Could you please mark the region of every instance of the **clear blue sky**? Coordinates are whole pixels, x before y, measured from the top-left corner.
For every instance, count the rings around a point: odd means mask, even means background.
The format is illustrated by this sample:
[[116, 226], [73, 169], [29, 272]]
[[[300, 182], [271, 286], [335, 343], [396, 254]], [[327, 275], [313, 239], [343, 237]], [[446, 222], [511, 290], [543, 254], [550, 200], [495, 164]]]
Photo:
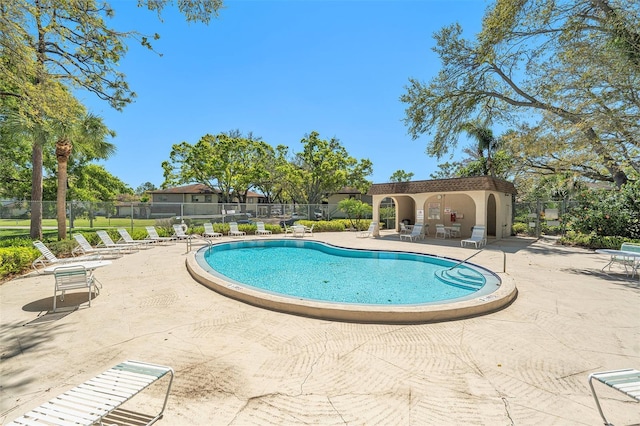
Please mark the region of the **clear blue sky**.
[[[227, 0], [220, 16], [209, 24], [187, 24], [182, 16], [173, 9], [165, 10], [162, 23], [155, 13], [135, 8], [135, 0], [111, 0], [116, 16], [110, 25], [119, 30], [136, 30], [148, 34], [159, 33], [162, 37], [154, 45], [161, 57], [131, 42], [129, 52], [119, 65], [130, 86], [137, 94], [136, 101], [119, 113], [91, 94], [83, 92], [78, 95], [91, 112], [101, 116], [118, 135], [112, 141], [117, 147], [117, 153], [103, 164], [107, 170], [134, 188], [148, 181], [159, 187], [163, 180], [161, 161], [168, 160], [172, 145], [185, 141], [194, 145], [202, 136], [238, 129], [244, 134], [251, 132], [273, 146], [284, 143], [295, 153], [301, 150], [300, 140], [311, 131], [318, 131], [323, 139], [338, 138], [352, 156], [359, 159], [368, 158], [373, 162], [374, 173], [370, 178], [374, 183], [387, 182], [392, 173], [399, 169], [414, 173], [414, 179], [427, 179], [446, 158], [438, 160], [424, 154], [428, 136], [412, 141], [403, 122], [405, 105], [399, 101], [411, 76], [428, 82], [438, 71], [441, 65], [433, 51], [433, 33], [446, 25], [456, 22], [461, 24], [468, 38], [479, 32], [487, 2], [480, 0], [309, 1], [305, 0]], [[463, 136], [460, 148], [469, 144]]]

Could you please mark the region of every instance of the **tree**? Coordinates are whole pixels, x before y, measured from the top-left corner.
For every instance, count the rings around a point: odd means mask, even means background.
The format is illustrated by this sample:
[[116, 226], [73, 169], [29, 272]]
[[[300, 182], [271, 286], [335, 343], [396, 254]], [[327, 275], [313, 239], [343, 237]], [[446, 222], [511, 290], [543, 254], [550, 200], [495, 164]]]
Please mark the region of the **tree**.
[[162, 163], [164, 171], [164, 178], [163, 187], [185, 183], [201, 183], [219, 191], [222, 202], [232, 202], [235, 196], [244, 203], [247, 192], [268, 175], [265, 166], [270, 162], [264, 159], [269, 157], [274, 150], [264, 142], [246, 137], [222, 133], [216, 136], [210, 135], [205, 135], [194, 145], [183, 142], [179, 144], [173, 145], [169, 160]]
[[363, 218], [370, 217], [372, 210], [371, 206], [359, 200], [351, 198], [346, 199], [338, 201], [338, 209], [346, 214], [352, 228], [357, 229], [361, 229], [361, 221]]
[[575, 198], [577, 202], [568, 214], [569, 227], [573, 230], [585, 234], [593, 233], [599, 236], [614, 236], [638, 239], [640, 235], [640, 182], [629, 182], [617, 190], [605, 189], [580, 191]]
[[7, 118], [0, 117], [0, 159], [0, 198], [7, 199], [19, 199], [24, 200], [28, 199], [31, 190], [30, 179], [31, 172], [29, 151], [30, 149], [30, 142], [26, 135], [9, 130], [7, 124]]
[[318, 132], [314, 131], [302, 138], [303, 151], [295, 155], [291, 177], [290, 193], [295, 194], [298, 202], [305, 204], [318, 204], [329, 195], [337, 192], [346, 186], [357, 188], [362, 192], [366, 192], [372, 183], [365, 178], [372, 173], [372, 162], [367, 159], [358, 160], [350, 156], [338, 139], [334, 138], [328, 140], [320, 139]]
[[82, 201], [105, 202], [115, 200], [120, 194], [133, 194], [133, 190], [125, 183], [118, 178], [110, 173], [102, 166], [94, 164], [77, 164], [73, 174], [74, 178], [69, 181], [69, 194], [71, 199]]
[[471, 122], [462, 124], [461, 128], [471, 137], [477, 141], [476, 150], [470, 154], [480, 161], [482, 169], [481, 175], [490, 175], [495, 177], [495, 171], [492, 162], [492, 154], [497, 149], [498, 145], [497, 141], [494, 137], [491, 129], [477, 122]]
[[264, 155], [261, 161], [264, 167], [263, 173], [260, 174], [260, 178], [255, 184], [255, 189], [259, 191], [266, 197], [269, 204], [278, 201], [282, 202], [285, 190], [286, 191], [289, 168], [289, 164], [287, 158], [289, 148], [283, 145], [279, 145], [274, 149], [268, 145], [264, 147]]
[[461, 177], [460, 175], [460, 171], [463, 166], [461, 162], [454, 161], [456, 162], [447, 162], [439, 164], [438, 165], [439, 170], [435, 172], [430, 174], [430, 179], [449, 179], [457, 177]]
[[153, 191], [157, 189], [155, 185], [150, 182], [146, 182], [138, 186], [135, 190], [135, 194], [140, 196], [148, 192]]
[[459, 24], [446, 27], [435, 34], [435, 49], [444, 64], [437, 77], [426, 85], [412, 78], [406, 92], [400, 99], [407, 104], [405, 123], [414, 138], [433, 131], [433, 139], [428, 143], [427, 152], [439, 157], [456, 145], [456, 137], [470, 121], [501, 123], [517, 129], [518, 137], [511, 138], [509, 150], [534, 171], [569, 171], [592, 179], [615, 182], [619, 186], [626, 182], [629, 173], [640, 173], [640, 102], [637, 95], [640, 79], [640, 3], [629, 0], [577, 0], [566, 2], [547, 0], [498, 0], [484, 18], [482, 31], [475, 41], [464, 40]]
[[83, 162], [95, 159], [105, 159], [115, 152], [115, 146], [105, 140], [109, 136], [116, 135], [104, 125], [102, 119], [92, 114], [86, 114], [71, 126], [59, 125], [58, 134], [55, 146], [55, 152], [58, 164], [57, 171], [57, 194], [56, 201], [57, 209], [58, 240], [66, 239], [66, 204], [68, 169], [68, 164], [75, 144], [79, 156], [83, 157]]
[[405, 172], [404, 170], [400, 169], [393, 173], [389, 179], [390, 182], [410, 182], [414, 175], [414, 173], [410, 172]]
[[[41, 238], [42, 202], [42, 180], [43, 152], [50, 129], [50, 122], [63, 123], [76, 116], [74, 110], [75, 99], [63, 90], [64, 85], [87, 90], [119, 110], [131, 102], [135, 94], [129, 87], [123, 74], [117, 71], [119, 61], [127, 51], [126, 42], [130, 39], [138, 40], [142, 45], [152, 48], [148, 37], [135, 31], [120, 32], [108, 27], [104, 18], [111, 18], [114, 12], [108, 3], [89, 0], [78, 2], [61, 2], [49, 0], [3, 2], [0, 9], [0, 75], [4, 81], [0, 83], [0, 96], [19, 99], [18, 112], [32, 131], [32, 212], [30, 233], [32, 238]], [[188, 21], [208, 23], [222, 5], [222, 0], [177, 1], [178, 7]], [[138, 5], [160, 14], [167, 5], [173, 3], [168, 0], [139, 0]]]

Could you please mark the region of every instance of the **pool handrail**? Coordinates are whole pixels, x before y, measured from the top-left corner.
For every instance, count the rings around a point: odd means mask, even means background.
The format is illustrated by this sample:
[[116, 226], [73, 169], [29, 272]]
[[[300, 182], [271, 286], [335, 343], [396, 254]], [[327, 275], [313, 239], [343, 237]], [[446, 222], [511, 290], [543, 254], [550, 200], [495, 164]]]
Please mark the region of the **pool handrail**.
[[[486, 247], [484, 247], [479, 250], [473, 254], [455, 264], [455, 265], [448, 269], [449, 271], [465, 263], [470, 259], [477, 255], [481, 252], [485, 250]], [[506, 273], [506, 254], [503, 250], [499, 250], [502, 252], [503, 256], [503, 273]]]

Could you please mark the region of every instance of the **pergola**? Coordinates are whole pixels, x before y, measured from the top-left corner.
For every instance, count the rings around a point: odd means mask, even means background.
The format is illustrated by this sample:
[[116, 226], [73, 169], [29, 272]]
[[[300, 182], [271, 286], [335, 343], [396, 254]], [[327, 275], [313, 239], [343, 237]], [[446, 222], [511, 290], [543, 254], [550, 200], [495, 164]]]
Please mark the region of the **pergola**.
[[386, 197], [394, 200], [396, 210], [395, 229], [399, 230], [400, 221], [404, 221], [410, 224], [419, 223], [427, 224], [432, 231], [438, 223], [449, 227], [453, 222], [461, 224], [462, 237], [470, 237], [473, 225], [485, 225], [488, 236], [498, 239], [510, 236], [513, 219], [513, 202], [516, 191], [513, 183], [488, 176], [373, 184], [367, 193], [373, 197], [373, 218], [379, 217], [380, 205]]

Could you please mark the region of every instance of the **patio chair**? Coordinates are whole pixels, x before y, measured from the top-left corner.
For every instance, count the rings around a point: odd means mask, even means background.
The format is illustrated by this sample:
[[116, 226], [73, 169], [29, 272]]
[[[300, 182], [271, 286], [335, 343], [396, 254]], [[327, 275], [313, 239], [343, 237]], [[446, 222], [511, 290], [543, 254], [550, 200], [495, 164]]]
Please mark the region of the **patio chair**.
[[257, 222], [256, 224], [257, 228], [255, 232], [256, 235], [262, 235], [264, 236], [272, 234], [272, 231], [265, 229], [265, 225], [264, 222]]
[[289, 227], [285, 224], [283, 224], [284, 228], [284, 236], [291, 235], [293, 235], [293, 227]]
[[481, 247], [486, 244], [485, 227], [483, 226], [474, 226], [471, 237], [467, 239], [461, 240], [461, 247], [465, 247], [465, 245], [470, 244], [474, 244], [475, 248]]
[[450, 237], [451, 237], [451, 235], [450, 230], [445, 227], [444, 224], [436, 224], [436, 229], [435, 238], [438, 238], [439, 234], [443, 239]]
[[83, 265], [68, 266], [64, 266], [57, 267], [54, 271], [55, 284], [53, 302], [53, 312], [56, 312], [56, 304], [58, 292], [60, 294], [60, 300], [63, 301], [66, 291], [77, 289], [88, 289], [89, 297], [89, 308], [91, 305], [91, 300], [94, 289], [97, 293], [99, 289], [95, 286], [95, 282], [92, 274], [88, 273], [87, 269]]
[[[78, 233], [73, 235], [79, 245], [72, 250], [72, 254], [81, 253], [84, 255], [88, 255], [92, 254], [97, 255], [107, 255], [115, 257], [119, 257], [123, 255], [123, 250], [119, 248], [104, 248], [92, 247], [88, 241], [83, 234]], [[78, 257], [74, 258], [78, 260]]]
[[420, 239], [424, 238], [423, 229], [423, 225], [421, 224], [415, 224], [410, 234], [400, 234], [400, 238], [401, 240], [404, 238], [408, 239], [411, 241]]
[[459, 238], [461, 235], [461, 224], [457, 223], [456, 224], [452, 224], [450, 230], [450, 237], [453, 238]]
[[315, 224], [313, 224], [311, 225], [313, 226], [309, 227], [304, 226], [304, 233], [307, 234], [311, 234], [309, 235], [313, 236], [313, 231]]
[[45, 244], [38, 240], [33, 241], [33, 245], [41, 252], [41, 256], [32, 262], [32, 266], [39, 274], [40, 272], [37, 268], [38, 265], [45, 267], [51, 264], [63, 264], [71, 262], [75, 262], [87, 260], [101, 260], [103, 257], [97, 254], [93, 255], [84, 256], [68, 258], [57, 258]]
[[126, 251], [130, 251], [139, 250], [140, 246], [137, 244], [126, 244], [128, 243], [120, 244], [116, 244], [111, 238], [107, 232], [103, 230], [97, 230], [96, 233], [101, 241], [97, 246], [98, 248], [103, 247], [113, 249], [118, 249]]
[[147, 238], [145, 239], [149, 240], [162, 244], [164, 243], [175, 242], [176, 239], [173, 237], [161, 237], [158, 233], [154, 226], [146, 226], [145, 228], [148, 234]]
[[121, 237], [116, 244], [129, 244], [136, 245], [141, 248], [151, 248], [154, 241], [150, 240], [134, 240], [125, 228], [118, 228], [117, 230]]
[[616, 370], [593, 373], [589, 375], [588, 380], [591, 391], [596, 403], [596, 406], [600, 415], [604, 421], [605, 426], [613, 426], [606, 418], [603, 412], [592, 382], [594, 379], [640, 402], [640, 371], [633, 369], [623, 369], [621, 370]]
[[203, 223], [204, 227], [203, 237], [221, 238], [223, 235], [222, 233], [214, 231], [213, 226], [211, 223], [207, 222]]
[[371, 237], [377, 226], [377, 222], [371, 222], [367, 230], [363, 231], [360, 231], [356, 233], [356, 237], [364, 238], [367, 237]]
[[404, 222], [400, 222], [400, 234], [409, 234], [411, 233], [411, 229], [410, 229], [406, 226]]
[[234, 237], [245, 237], [247, 233], [243, 231], [239, 231], [237, 222], [229, 222], [229, 225], [230, 229], [228, 233], [229, 236]]

